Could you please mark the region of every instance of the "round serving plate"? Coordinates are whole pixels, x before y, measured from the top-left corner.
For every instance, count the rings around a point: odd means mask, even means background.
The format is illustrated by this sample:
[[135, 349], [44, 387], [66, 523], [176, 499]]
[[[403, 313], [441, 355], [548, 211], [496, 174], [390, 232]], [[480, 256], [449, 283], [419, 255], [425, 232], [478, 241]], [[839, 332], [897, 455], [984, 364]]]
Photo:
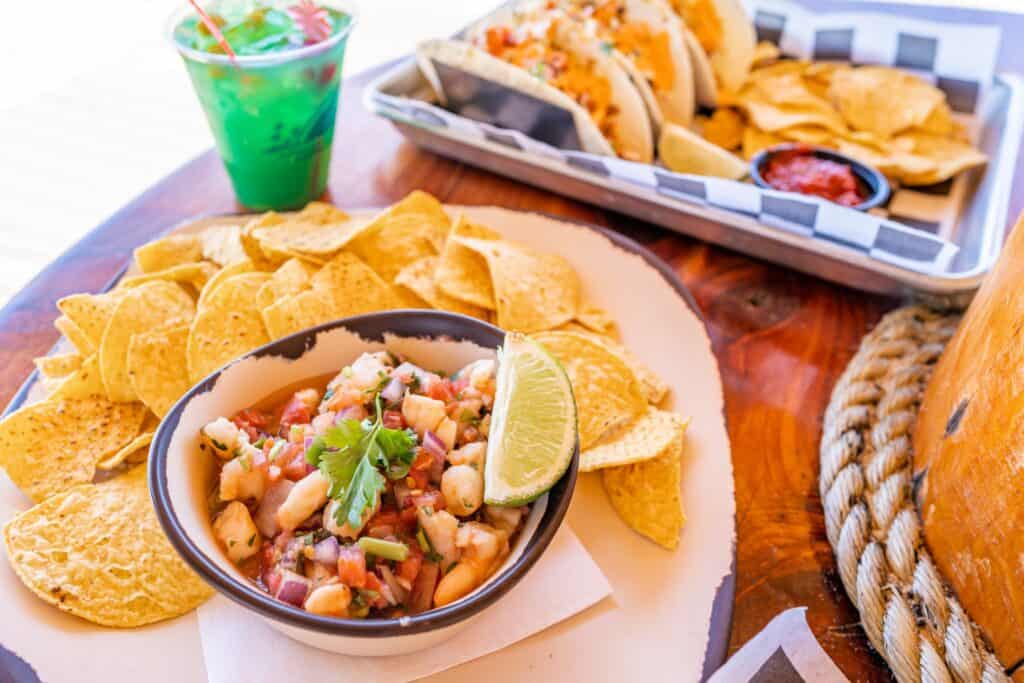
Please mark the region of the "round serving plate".
[[[683, 454], [682, 493], [687, 519], [677, 551], [667, 551], [629, 530], [609, 505], [598, 474], [581, 474], [566, 520], [611, 583], [613, 595], [593, 607], [524, 641], [441, 674], [438, 678], [449, 681], [596, 680], [701, 681], [724, 662], [730, 631], [734, 584], [735, 503], [730, 448], [725, 422], [722, 384], [708, 334], [693, 299], [675, 273], [665, 263], [637, 242], [604, 228], [545, 215], [490, 207], [446, 206], [452, 217], [460, 213], [510, 239], [568, 259], [578, 272], [586, 300], [606, 309], [618, 324], [623, 344], [661, 376], [672, 390], [662, 406], [690, 418]], [[214, 224], [240, 224], [239, 216], [201, 218], [173, 229], [192, 232]], [[9, 409], [39, 393], [32, 376]], [[19, 584], [0, 581], [0, 598], [10, 591], [24, 591]]]

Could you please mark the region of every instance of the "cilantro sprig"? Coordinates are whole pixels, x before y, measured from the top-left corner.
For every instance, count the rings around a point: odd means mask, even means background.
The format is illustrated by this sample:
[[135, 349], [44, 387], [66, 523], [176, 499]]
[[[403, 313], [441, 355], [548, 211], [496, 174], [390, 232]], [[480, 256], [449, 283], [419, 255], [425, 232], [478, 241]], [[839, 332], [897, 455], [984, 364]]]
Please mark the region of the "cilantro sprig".
[[385, 486], [385, 479], [381, 471], [394, 481], [407, 476], [415, 454], [416, 435], [411, 430], [391, 429], [383, 426], [381, 398], [378, 394], [375, 398], [375, 418], [363, 420], [345, 419], [330, 428], [321, 436], [316, 437], [305, 453], [306, 461], [320, 470], [330, 483], [328, 497], [339, 502], [334, 519], [340, 525], [347, 523], [353, 528], [359, 528], [366, 509], [372, 506]]

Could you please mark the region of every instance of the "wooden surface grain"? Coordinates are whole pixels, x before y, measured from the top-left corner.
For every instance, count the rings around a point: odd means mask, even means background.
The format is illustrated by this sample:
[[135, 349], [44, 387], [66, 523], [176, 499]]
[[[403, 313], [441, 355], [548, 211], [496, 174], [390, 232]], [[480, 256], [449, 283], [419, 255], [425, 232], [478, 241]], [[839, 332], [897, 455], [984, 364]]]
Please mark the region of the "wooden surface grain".
[[[367, 75], [346, 82], [334, 150], [329, 199], [346, 208], [389, 204], [419, 187], [450, 203], [497, 205], [514, 209], [535, 210], [612, 227], [647, 245], [674, 268], [693, 294], [707, 322], [723, 379], [736, 482], [737, 512], [737, 576], [730, 654], [757, 633], [782, 609], [806, 605], [812, 630], [851, 681], [890, 681], [883, 663], [870, 649], [841, 586], [825, 534], [817, 481], [821, 417], [833, 384], [863, 336], [884, 312], [898, 303], [866, 295], [711, 246], [420, 151], [405, 142], [388, 124], [367, 114], [360, 104], [361, 87], [370, 79]], [[191, 162], [125, 207], [42, 273], [0, 312], [0, 399], [6, 404], [32, 369], [32, 358], [47, 352], [57, 339], [54, 301], [71, 292], [99, 290], [125, 266], [131, 249], [179, 222], [197, 215], [239, 211], [217, 156], [212, 151]]]

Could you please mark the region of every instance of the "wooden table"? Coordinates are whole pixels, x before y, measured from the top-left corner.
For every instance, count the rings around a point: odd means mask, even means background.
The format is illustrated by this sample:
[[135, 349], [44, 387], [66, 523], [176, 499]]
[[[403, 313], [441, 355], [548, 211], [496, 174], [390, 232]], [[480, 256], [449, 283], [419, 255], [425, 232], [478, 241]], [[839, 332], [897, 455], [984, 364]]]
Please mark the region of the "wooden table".
[[[858, 624], [857, 613], [843, 592], [825, 530], [818, 492], [818, 447], [822, 415], [832, 387], [860, 340], [885, 311], [899, 303], [846, 289], [656, 228], [426, 153], [406, 144], [389, 124], [368, 114], [360, 105], [361, 89], [379, 69], [346, 82], [331, 171], [330, 200], [345, 208], [390, 204], [415, 188], [427, 190], [448, 203], [497, 205], [514, 209], [537, 210], [614, 228], [642, 242], [670, 264], [692, 292], [706, 320], [722, 375], [735, 473], [738, 533], [735, 600], [729, 652], [734, 652], [785, 608], [806, 605], [814, 634], [852, 681], [891, 681], [883, 661], [872, 651]], [[216, 154], [212, 150], [190, 162], [126, 206], [42, 272], [0, 312], [0, 402], [7, 404], [32, 369], [32, 358], [46, 353], [57, 339], [55, 300], [73, 292], [101, 290], [126, 265], [131, 249], [181, 221], [200, 215], [238, 211], [229, 183]]]

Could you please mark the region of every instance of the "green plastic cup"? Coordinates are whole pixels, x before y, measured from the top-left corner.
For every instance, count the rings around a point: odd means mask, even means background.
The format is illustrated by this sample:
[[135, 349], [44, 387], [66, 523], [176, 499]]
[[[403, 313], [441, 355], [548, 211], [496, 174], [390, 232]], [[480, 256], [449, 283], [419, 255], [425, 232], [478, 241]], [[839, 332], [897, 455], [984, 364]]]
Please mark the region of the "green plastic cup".
[[184, 19], [195, 15], [189, 6], [183, 7], [169, 19], [168, 36], [182, 57], [213, 134], [219, 154], [233, 185], [239, 203], [253, 210], [283, 210], [299, 208], [321, 196], [326, 189], [341, 83], [341, 73], [348, 36], [356, 22], [355, 8], [347, 3], [331, 1], [319, 3], [349, 15], [350, 23], [323, 41], [292, 50], [258, 55], [239, 55], [234, 62], [227, 56], [192, 49], [175, 38], [175, 31]]

